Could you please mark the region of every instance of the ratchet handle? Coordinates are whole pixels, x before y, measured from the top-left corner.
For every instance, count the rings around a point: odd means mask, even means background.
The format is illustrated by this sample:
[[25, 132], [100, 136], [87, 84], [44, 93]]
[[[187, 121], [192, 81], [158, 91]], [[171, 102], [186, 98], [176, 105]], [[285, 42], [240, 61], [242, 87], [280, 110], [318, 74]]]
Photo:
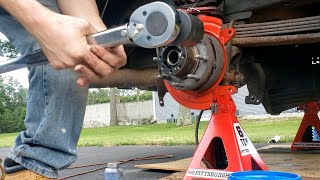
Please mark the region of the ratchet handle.
[[0, 62], [0, 74], [28, 67], [32, 67], [41, 65], [49, 63], [48, 62], [46, 55], [45, 55], [42, 50], [36, 50], [38, 51], [33, 51], [32, 53], [19, 57], [8, 60], [7, 60]]
[[[28, 67], [33, 67], [46, 64], [48, 63], [48, 60], [46, 56], [43, 52], [42, 50], [38, 50], [34, 51], [29, 54], [8, 60], [2, 61], [0, 63], [0, 74], [20, 69]], [[91, 44], [95, 44], [100, 45], [104, 47], [113, 47], [122, 44], [128, 44], [132, 42], [127, 38], [120, 38], [121, 32], [121, 30], [125, 28], [127, 26], [125, 25], [118, 28], [111, 29], [106, 31], [100, 32], [99, 33], [87, 36], [88, 42]]]
[[89, 44], [94, 44], [99, 45], [106, 48], [109, 47], [114, 47], [119, 45], [123, 45], [132, 44], [132, 42], [129, 37], [127, 32], [128, 26], [127, 24], [114, 28], [106, 30], [106, 31], [99, 32], [95, 34], [89, 35], [87, 37]]
[[106, 47], [113, 47], [121, 44], [123, 45], [134, 44], [140, 47], [147, 48], [155, 48], [165, 46], [171, 44], [183, 46], [194, 46], [202, 41], [204, 33], [204, 27], [202, 22], [197, 17], [175, 9], [175, 7], [163, 2], [154, 2], [142, 6], [135, 10], [131, 15], [128, 24], [92, 35], [88, 36], [88, 41], [93, 44], [97, 44]]
[[[95, 44], [106, 48], [109, 47], [114, 47], [120, 45], [126, 45], [133, 44], [145, 48], [155, 48], [172, 44], [184, 46], [193, 46], [200, 42], [203, 38], [204, 30], [202, 22], [197, 18], [181, 11], [177, 11], [174, 7], [163, 2], [153, 2], [140, 7], [133, 12], [130, 18], [129, 23], [121, 26], [87, 36], [88, 44]], [[0, 74], [11, 71], [23, 68], [36, 66], [49, 63], [45, 54], [40, 50], [39, 50], [27, 55], [5, 61], [0, 62]]]
[[118, 27], [94, 34], [88, 36], [88, 41], [93, 44], [97, 44], [104, 47], [113, 47], [122, 44], [122, 45], [133, 44], [145, 48], [154, 48], [164, 46], [169, 44], [173, 42], [178, 36], [181, 30], [180, 28], [181, 26], [180, 15], [177, 10], [173, 7], [163, 2], [153, 2], [140, 7], [133, 12], [130, 17], [128, 24]]
[[[29, 54], [8, 60], [2, 61], [0, 63], [0, 74], [20, 69], [28, 67], [33, 67], [46, 64], [48, 63], [48, 60], [46, 56], [43, 52], [42, 50], [38, 50], [34, 51]], [[123, 44], [129, 44], [132, 42], [127, 38], [120, 38], [121, 32], [128, 25], [125, 25], [120, 27], [101, 32], [91, 35], [87, 36], [87, 39], [90, 44], [95, 44], [100, 45], [104, 47], [112, 47]]]

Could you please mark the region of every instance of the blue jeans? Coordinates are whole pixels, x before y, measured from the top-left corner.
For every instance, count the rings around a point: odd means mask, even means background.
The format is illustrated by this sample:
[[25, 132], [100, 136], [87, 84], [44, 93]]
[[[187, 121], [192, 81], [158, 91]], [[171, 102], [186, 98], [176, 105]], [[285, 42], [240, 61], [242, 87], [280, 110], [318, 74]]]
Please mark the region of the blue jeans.
[[[20, 133], [16, 139], [14, 146], [9, 154], [9, 157], [26, 168], [44, 176], [51, 178], [58, 178], [57, 171], [67, 167], [76, 161], [77, 156], [77, 152], [76, 148], [82, 127], [86, 104], [86, 100], [88, 92], [88, 88], [79, 87], [76, 83], [77, 75], [71, 70], [63, 70], [59, 71], [55, 70], [49, 65], [34, 67], [29, 69], [29, 88], [27, 106], [27, 112], [25, 120], [26, 130]], [[29, 33], [11, 16], [6, 11], [0, 7], [0, 31], [7, 36], [21, 54], [27, 54], [40, 48], [39, 46]], [[54, 11], [59, 12], [56, 1], [52, 0], [42, 0], [41, 3]]]

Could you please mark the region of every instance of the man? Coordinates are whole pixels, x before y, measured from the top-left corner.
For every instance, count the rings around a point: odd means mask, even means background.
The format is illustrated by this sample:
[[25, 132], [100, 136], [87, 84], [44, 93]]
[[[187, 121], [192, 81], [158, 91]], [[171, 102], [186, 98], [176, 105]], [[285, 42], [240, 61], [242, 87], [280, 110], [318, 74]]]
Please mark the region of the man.
[[4, 163], [6, 170], [5, 180], [23, 180], [57, 178], [57, 171], [67, 167], [76, 161], [77, 156], [76, 147], [82, 127], [88, 89], [89, 84], [107, 77], [126, 63], [126, 57], [123, 46], [106, 49], [88, 44], [85, 36], [107, 29], [100, 18], [95, 0], [0, 0], [0, 31], [8, 37], [22, 55], [27, 54], [35, 50], [42, 48], [48, 58], [50, 65], [45, 65], [29, 69], [29, 88], [26, 119], [25, 120], [26, 131], [21, 132], [16, 139], [15, 144]]

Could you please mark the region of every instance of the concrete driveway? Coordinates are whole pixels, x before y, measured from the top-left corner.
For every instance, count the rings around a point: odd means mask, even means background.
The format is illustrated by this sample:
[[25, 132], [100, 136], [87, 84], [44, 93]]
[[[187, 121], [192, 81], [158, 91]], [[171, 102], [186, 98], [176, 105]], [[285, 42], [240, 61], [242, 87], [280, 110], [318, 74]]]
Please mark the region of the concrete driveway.
[[[78, 149], [78, 159], [73, 166], [107, 162], [115, 161], [147, 156], [163, 154], [171, 154], [175, 157], [166, 159], [150, 160], [131, 162], [126, 163], [120, 166], [123, 170], [123, 180], [155, 180], [167, 176], [171, 174], [171, 172], [155, 171], [147, 171], [142, 169], [134, 168], [134, 165], [139, 164], [153, 163], [157, 163], [176, 160], [191, 157], [195, 149], [195, 146], [119, 146], [115, 147], [86, 147]], [[103, 172], [104, 174], [104, 169], [96, 172], [72, 178], [69, 180], [100, 180], [104, 179]], [[103, 166], [98, 166], [78, 169], [66, 170], [59, 172], [59, 177], [63, 177], [82, 172], [91, 170], [96, 169], [100, 167], [104, 167], [106, 165], [101, 165]], [[10, 149], [8, 148], [0, 149], [0, 156], [3, 160]]]

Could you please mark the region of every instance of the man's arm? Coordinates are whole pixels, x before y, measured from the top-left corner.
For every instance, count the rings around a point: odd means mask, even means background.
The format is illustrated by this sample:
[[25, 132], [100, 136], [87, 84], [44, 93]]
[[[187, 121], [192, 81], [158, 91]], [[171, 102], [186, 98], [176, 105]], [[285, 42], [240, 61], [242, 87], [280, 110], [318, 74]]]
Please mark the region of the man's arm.
[[[85, 19], [92, 24], [95, 29], [100, 32], [106, 30], [107, 28], [100, 17], [97, 5], [95, 0], [57, 0], [60, 9], [62, 14], [71, 16], [78, 17]], [[102, 69], [99, 71], [108, 71], [110, 74], [115, 70], [125, 65], [126, 63], [126, 55], [122, 45], [117, 47], [105, 49], [96, 45], [92, 52], [101, 59], [105, 61], [108, 65], [102, 66], [92, 61], [86, 62], [93, 66], [97, 69]], [[101, 79], [94, 78], [95, 75], [91, 72], [87, 66], [79, 65], [75, 67], [76, 72], [80, 73], [82, 77], [92, 77], [94, 83]], [[78, 81], [82, 81], [86, 82], [85, 78]], [[82, 70], [85, 73], [81, 73]]]
[[22, 24], [26, 29], [38, 42], [47, 56], [52, 66], [57, 69], [67, 68], [71, 68], [80, 63], [81, 61], [81, 56], [88, 54], [90, 47], [87, 43], [85, 35], [97, 32], [85, 19], [64, 16], [51, 11], [35, 0], [25, 0], [21, 1], [11, 0], [0, 0], [0, 5], [4, 8]]
[[43, 6], [37, 1], [33, 0], [26, 0], [22, 1], [10, 0], [0, 0], [0, 6], [1, 6], [5, 9], [21, 23], [30, 33], [34, 32], [36, 28], [42, 28], [47, 20], [46, 19], [48, 18], [45, 17], [49, 16], [52, 12]]
[[71, 16], [78, 17], [85, 19], [92, 24], [97, 31], [102, 31], [106, 30], [106, 27], [102, 20], [101, 20], [96, 2], [96, 0], [57, 0], [58, 5], [62, 13], [62, 14]]
[[[13, 16], [30, 32], [40, 45], [47, 56], [50, 63], [55, 69], [74, 68], [79, 73], [81, 77], [77, 83], [81, 85], [87, 85], [89, 81], [93, 81], [109, 75], [112, 71], [105, 67], [109, 66], [108, 61], [112, 58], [116, 58], [117, 61], [125, 62], [125, 58], [124, 51], [109, 52], [98, 47], [91, 50], [91, 46], [87, 43], [86, 35], [95, 33], [98, 31], [87, 21], [90, 20], [94, 23], [99, 22], [99, 18], [93, 18], [97, 12], [92, 12], [88, 17], [88, 13], [83, 15], [86, 19], [64, 15], [61, 15], [51, 11], [35, 0], [25, 0], [21, 1], [13, 0], [0, 0], [0, 5], [5, 9]], [[71, 13], [74, 11], [80, 10], [71, 6], [72, 12], [68, 11], [65, 4], [71, 0], [64, 0], [65, 2], [60, 1], [61, 7], [67, 13], [73, 14]], [[82, 5], [78, 2], [73, 4], [84, 9], [86, 4]], [[103, 28], [101, 23], [94, 25], [98, 28]], [[88, 3], [93, 3], [93, 0], [88, 0]], [[85, 64], [88, 66], [78, 65], [80, 64]], [[93, 7], [92, 5], [88, 7]]]

